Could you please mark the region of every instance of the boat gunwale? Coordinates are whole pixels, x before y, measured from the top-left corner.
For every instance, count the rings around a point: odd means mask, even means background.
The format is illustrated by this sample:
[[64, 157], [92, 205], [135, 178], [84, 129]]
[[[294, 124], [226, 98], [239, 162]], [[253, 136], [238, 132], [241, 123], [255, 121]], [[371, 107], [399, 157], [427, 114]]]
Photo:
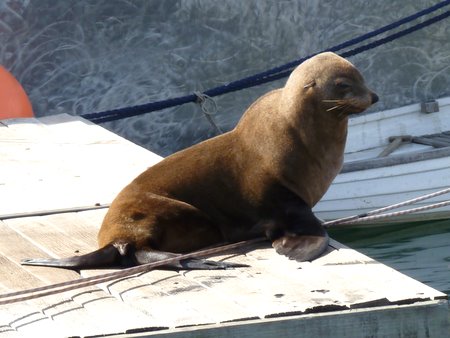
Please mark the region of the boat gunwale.
[[346, 163], [344, 163], [343, 167], [340, 173], [346, 173], [365, 170], [374, 169], [393, 166], [434, 159], [437, 159], [445, 157], [450, 157], [450, 146], [448, 147], [426, 150], [403, 154], [393, 155], [386, 157], [358, 160]]

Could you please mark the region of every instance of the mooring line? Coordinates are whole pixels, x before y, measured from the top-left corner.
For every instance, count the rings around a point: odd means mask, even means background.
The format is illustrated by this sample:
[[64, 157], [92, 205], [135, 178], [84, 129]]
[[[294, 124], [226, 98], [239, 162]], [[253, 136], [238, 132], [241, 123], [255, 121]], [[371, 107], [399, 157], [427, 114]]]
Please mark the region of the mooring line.
[[[329, 227], [335, 225], [352, 224], [364, 221], [367, 221], [369, 216], [380, 214], [386, 211], [394, 209], [415, 203], [421, 201], [442, 195], [450, 192], [450, 187], [443, 189], [436, 192], [424, 195], [402, 202], [381, 208], [370, 211], [366, 213], [359, 214], [341, 218], [323, 223], [322, 225], [325, 227]], [[412, 209], [408, 209], [410, 213], [416, 212], [414, 208]], [[440, 205], [432, 208], [437, 208], [442, 207]], [[425, 210], [432, 209], [427, 207]], [[384, 215], [390, 215], [389, 213]], [[389, 216], [384, 216], [385, 218]], [[357, 222], [354, 220], [359, 220]]]
[[138, 273], [145, 272], [157, 267], [185, 259], [202, 257], [218, 253], [222, 253], [234, 249], [243, 247], [262, 242], [268, 239], [261, 237], [258, 238], [201, 250], [154, 262], [99, 275], [88, 277], [78, 279], [49, 285], [20, 291], [7, 293], [0, 295], [0, 299], [9, 298], [11, 299], [0, 300], [0, 305], [4, 305], [51, 295], [98, 284], [133, 275]]
[[390, 213], [373, 215], [354, 219], [343, 222], [337, 224], [343, 225], [343, 224], [347, 225], [370, 221], [394, 217], [419, 212], [442, 207], [450, 205], [450, 199], [442, 202], [431, 204], [426, 206], [418, 207], [400, 211]]

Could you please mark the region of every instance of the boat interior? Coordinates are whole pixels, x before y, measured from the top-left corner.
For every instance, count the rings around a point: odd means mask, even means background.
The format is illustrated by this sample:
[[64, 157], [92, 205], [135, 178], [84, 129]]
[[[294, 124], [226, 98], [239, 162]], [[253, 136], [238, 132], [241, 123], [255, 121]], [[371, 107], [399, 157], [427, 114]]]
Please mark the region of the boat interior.
[[342, 173], [377, 168], [414, 162], [444, 157], [450, 157], [450, 131], [438, 133], [419, 136], [405, 135], [396, 135], [388, 138], [389, 144], [384, 147], [378, 147], [351, 153], [347, 153], [345, 157], [345, 163], [341, 171]]

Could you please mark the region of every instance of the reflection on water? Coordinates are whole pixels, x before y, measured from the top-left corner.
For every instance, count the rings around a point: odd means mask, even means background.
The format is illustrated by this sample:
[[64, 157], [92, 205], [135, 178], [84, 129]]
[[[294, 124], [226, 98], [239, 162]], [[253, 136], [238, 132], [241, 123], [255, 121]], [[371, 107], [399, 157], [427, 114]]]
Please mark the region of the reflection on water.
[[388, 224], [380, 226], [340, 229], [334, 229], [330, 231], [331, 236], [335, 239], [409, 276], [445, 293], [450, 294], [450, 220], [426, 222], [420, 222], [405, 224]]

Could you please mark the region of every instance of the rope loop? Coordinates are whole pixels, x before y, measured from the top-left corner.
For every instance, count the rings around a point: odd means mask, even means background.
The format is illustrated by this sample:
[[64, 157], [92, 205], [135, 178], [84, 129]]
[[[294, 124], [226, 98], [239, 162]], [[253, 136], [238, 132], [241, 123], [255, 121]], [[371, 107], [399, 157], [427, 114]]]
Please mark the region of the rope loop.
[[217, 134], [222, 134], [223, 132], [213, 119], [213, 115], [215, 115], [217, 111], [217, 104], [215, 100], [207, 94], [197, 91], [193, 93], [197, 97], [195, 102], [200, 105], [202, 111], [204, 115], [210, 124], [215, 130]]

